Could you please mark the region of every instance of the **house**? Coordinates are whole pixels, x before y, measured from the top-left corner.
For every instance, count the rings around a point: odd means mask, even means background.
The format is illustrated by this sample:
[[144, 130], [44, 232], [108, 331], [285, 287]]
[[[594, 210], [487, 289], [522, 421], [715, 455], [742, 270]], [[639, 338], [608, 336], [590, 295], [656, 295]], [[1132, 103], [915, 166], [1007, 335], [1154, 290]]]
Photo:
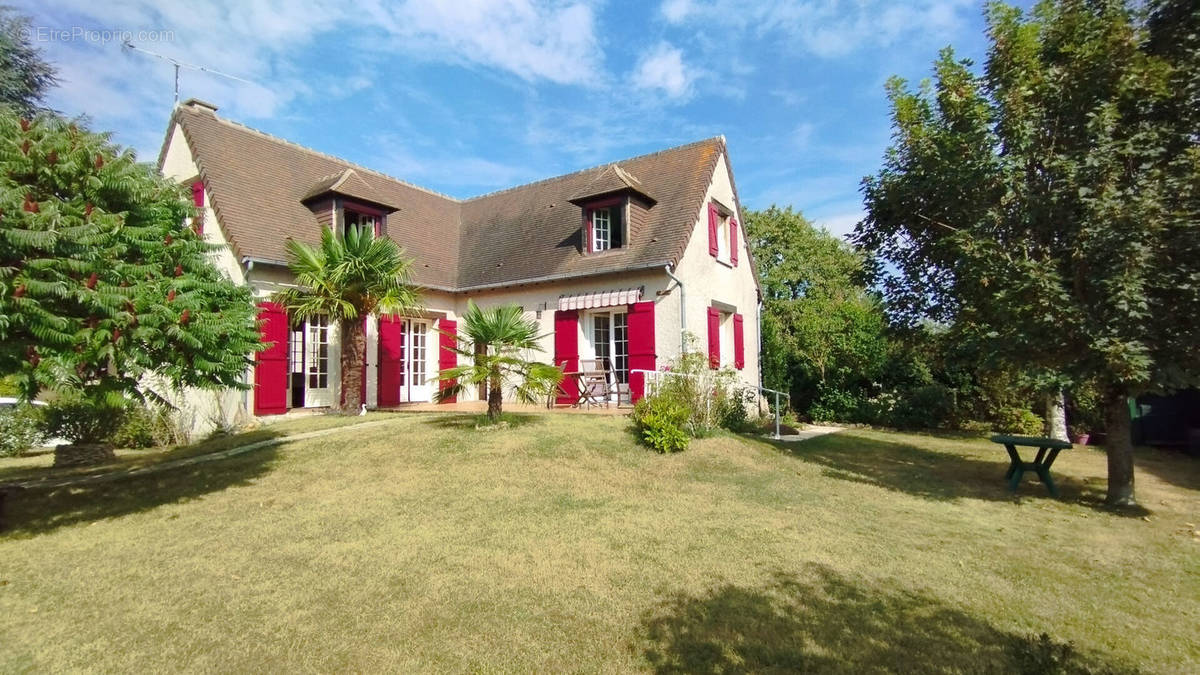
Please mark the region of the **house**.
[[432, 400], [435, 372], [454, 363], [455, 353], [441, 349], [470, 300], [483, 307], [516, 302], [544, 332], [542, 359], [574, 369], [581, 359], [608, 357], [635, 398], [643, 388], [638, 370], [656, 370], [681, 354], [685, 332], [693, 334], [714, 367], [733, 367], [748, 387], [759, 382], [759, 290], [739, 220], [739, 204], [724, 137], [713, 138], [464, 200], [443, 195], [223, 119], [213, 105], [192, 99], [174, 109], [159, 158], [162, 174], [190, 186], [199, 213], [193, 226], [211, 243], [224, 245], [217, 264], [235, 281], [249, 285], [260, 302], [264, 341], [272, 343], [246, 375], [252, 391], [188, 396], [197, 427], [212, 426], [242, 410], [260, 416], [330, 406], [339, 400], [339, 336], [325, 320], [292, 321], [268, 297], [293, 281], [286, 267], [285, 241], [290, 238], [316, 244], [322, 229], [369, 228], [398, 242], [413, 259], [413, 281], [422, 287], [425, 310], [418, 315], [368, 319], [365, 400], [370, 408]]

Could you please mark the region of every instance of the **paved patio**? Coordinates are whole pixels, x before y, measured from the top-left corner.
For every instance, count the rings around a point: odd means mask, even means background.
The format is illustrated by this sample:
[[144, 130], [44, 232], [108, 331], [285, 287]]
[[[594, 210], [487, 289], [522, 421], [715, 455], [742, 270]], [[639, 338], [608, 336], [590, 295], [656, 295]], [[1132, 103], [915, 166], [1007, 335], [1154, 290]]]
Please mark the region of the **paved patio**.
[[[625, 405], [618, 407], [615, 403], [608, 406], [575, 407], [560, 405], [548, 408], [544, 405], [525, 404], [506, 401], [503, 405], [503, 412], [532, 413], [544, 413], [549, 412], [575, 414], [608, 415], [612, 416], [627, 415], [632, 411], [632, 407]], [[378, 412], [432, 412], [455, 413], [487, 413], [487, 404], [484, 400], [443, 404], [429, 403], [410, 403], [388, 408], [379, 408]]]

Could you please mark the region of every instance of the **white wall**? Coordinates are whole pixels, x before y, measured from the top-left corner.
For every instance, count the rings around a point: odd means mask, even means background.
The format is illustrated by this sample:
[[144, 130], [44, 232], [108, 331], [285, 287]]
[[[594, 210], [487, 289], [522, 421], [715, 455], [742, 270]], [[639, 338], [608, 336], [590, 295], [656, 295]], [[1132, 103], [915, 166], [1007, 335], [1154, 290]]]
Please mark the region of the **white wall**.
[[[752, 386], [759, 385], [759, 317], [757, 289], [749, 261], [743, 224], [739, 221], [738, 250], [738, 267], [733, 267], [712, 257], [708, 251], [708, 201], [714, 198], [739, 215], [740, 207], [735, 198], [726, 155], [719, 157], [704, 203], [697, 214], [692, 236], [675, 273], [684, 281], [687, 298], [686, 317], [688, 328], [697, 338], [696, 347], [707, 354], [707, 309], [715, 300], [735, 307], [744, 318], [743, 328], [745, 368], [739, 372], [742, 383]], [[678, 341], [678, 314], [673, 319], [665, 316], [659, 321], [657, 339]], [[721, 332], [721, 366], [733, 366], [732, 323], [730, 319], [728, 329]], [[678, 312], [678, 294], [673, 292], [673, 307]]]
[[[253, 392], [242, 392], [235, 390], [204, 390], [188, 388], [181, 392], [171, 392], [163, 388], [161, 380], [149, 379], [146, 384], [177, 406], [182, 423], [192, 435], [200, 435], [221, 427], [229, 426], [249, 417], [249, 411], [253, 411]], [[212, 209], [210, 194], [205, 189], [203, 215], [204, 220], [203, 237], [208, 242], [223, 247], [213, 253], [213, 262], [227, 277], [239, 284], [245, 284], [247, 280], [242, 268], [233, 253], [217, 221], [216, 212]], [[162, 172], [165, 177], [187, 184], [199, 178], [199, 171], [180, 125], [174, 125], [163, 161]], [[253, 383], [252, 369], [248, 369], [245, 375], [245, 382]]]

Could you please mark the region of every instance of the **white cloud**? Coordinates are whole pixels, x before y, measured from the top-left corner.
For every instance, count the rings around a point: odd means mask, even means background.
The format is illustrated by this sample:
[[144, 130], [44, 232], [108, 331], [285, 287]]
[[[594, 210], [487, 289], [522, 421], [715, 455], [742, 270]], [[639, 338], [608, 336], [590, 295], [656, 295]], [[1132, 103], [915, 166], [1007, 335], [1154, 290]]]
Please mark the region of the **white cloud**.
[[964, 12], [977, 10], [975, 0], [907, 0], [901, 3], [890, 0], [784, 0], [775, 2], [745, 3], [734, 0], [665, 0], [660, 9], [664, 17], [672, 23], [718, 24], [724, 28], [758, 38], [777, 35], [783, 44], [823, 58], [839, 58], [867, 48], [895, 45], [904, 39], [942, 39], [964, 25]]
[[795, 129], [791, 132], [791, 139], [794, 146], [798, 149], [804, 150], [809, 146], [815, 131], [815, 125], [808, 122], [802, 122], [797, 125]]
[[[403, 58], [478, 67], [532, 82], [587, 85], [605, 79], [593, 12], [587, 3], [552, 0], [462, 0], [452, 3], [418, 0], [395, 4], [380, 0], [347, 3], [339, 0], [219, 0], [198, 2], [60, 0], [31, 9], [33, 26], [66, 31], [75, 26], [132, 32], [136, 46], [248, 80], [248, 84], [189, 69], [181, 71], [182, 96], [206, 99], [220, 105], [223, 115], [250, 122], [284, 116], [299, 98], [328, 102], [362, 91], [387, 72], [387, 60]], [[99, 128], [120, 129], [119, 142], [135, 144], [144, 160], [156, 156], [159, 137], [172, 102], [173, 70], [169, 63], [122, 49], [117, 41], [49, 40], [37, 44], [60, 70], [62, 85], [50, 93], [50, 105], [70, 115], [87, 113]], [[352, 75], [340, 80], [328, 71], [312, 72], [302, 61], [315, 49], [326, 49], [332, 44], [364, 52]], [[138, 41], [139, 31], [166, 31], [166, 39]]]
[[695, 75], [684, 64], [681, 50], [666, 43], [660, 43], [642, 54], [633, 73], [633, 84], [641, 89], [662, 91], [672, 98], [686, 98], [691, 92], [691, 85]]
[[838, 237], [845, 239], [853, 232], [857, 224], [866, 217], [866, 212], [860, 209], [855, 211], [836, 213], [825, 216], [812, 217], [812, 221], [817, 225], [824, 228]]
[[672, 23], [678, 23], [682, 21], [692, 9], [692, 5], [691, 0], [665, 0], [662, 4], [660, 10], [666, 20]]
[[564, 5], [532, 0], [463, 0], [448, 2], [412, 0], [392, 9], [382, 3], [376, 16], [397, 42], [392, 46], [407, 52], [417, 52], [436, 61], [447, 57], [507, 71], [529, 81], [543, 79], [562, 84], [586, 84], [599, 76], [603, 59], [597, 41], [593, 11], [588, 5], [577, 2]]

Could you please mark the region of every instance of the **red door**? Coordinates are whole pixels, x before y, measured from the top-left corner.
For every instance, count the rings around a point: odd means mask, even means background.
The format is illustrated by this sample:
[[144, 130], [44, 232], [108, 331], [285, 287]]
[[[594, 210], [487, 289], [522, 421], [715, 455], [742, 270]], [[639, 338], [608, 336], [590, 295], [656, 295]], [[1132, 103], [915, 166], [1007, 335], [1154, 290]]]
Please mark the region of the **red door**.
[[404, 368], [404, 320], [397, 316], [382, 316], [379, 323], [378, 358], [378, 407], [394, 407], [400, 403], [400, 389], [403, 384]]
[[287, 411], [288, 385], [288, 340], [289, 328], [286, 312], [277, 303], [261, 302], [259, 308], [261, 341], [271, 345], [265, 350], [257, 353], [255, 357], [254, 382], [254, 415], [269, 415], [282, 414]]

